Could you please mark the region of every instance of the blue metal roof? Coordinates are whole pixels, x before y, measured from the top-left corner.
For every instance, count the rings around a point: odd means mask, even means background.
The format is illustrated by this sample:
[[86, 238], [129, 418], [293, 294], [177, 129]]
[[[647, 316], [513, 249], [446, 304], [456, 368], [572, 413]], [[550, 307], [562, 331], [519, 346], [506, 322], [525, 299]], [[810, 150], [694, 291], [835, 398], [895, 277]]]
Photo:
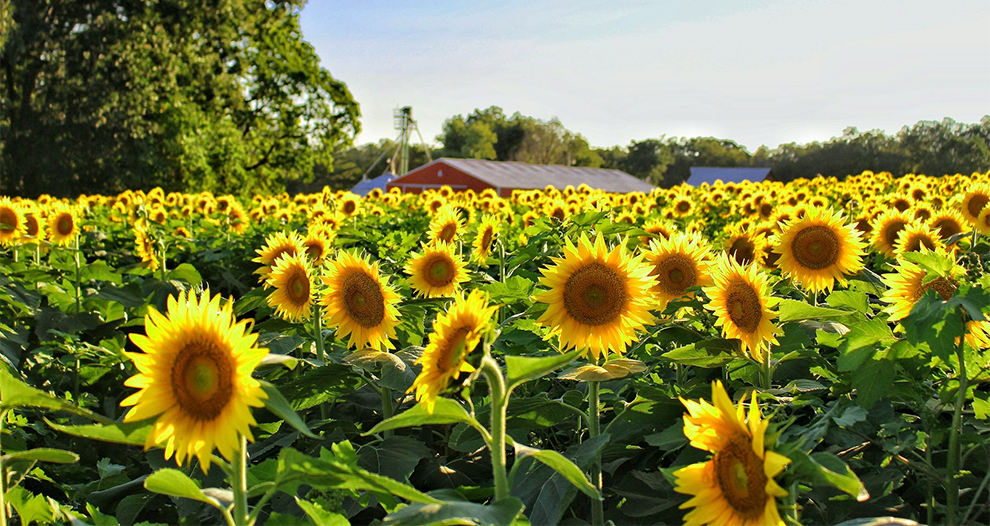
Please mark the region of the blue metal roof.
[[387, 190], [386, 185], [396, 178], [397, 176], [389, 171], [379, 176], [372, 179], [359, 181], [351, 190], [351, 192], [360, 196], [364, 196], [371, 192], [373, 189], [377, 188], [384, 192]]
[[686, 182], [690, 185], [695, 186], [699, 186], [703, 183], [713, 184], [716, 180], [720, 180], [724, 183], [739, 183], [744, 181], [763, 182], [771, 173], [771, 168], [734, 168], [712, 167], [690, 167], [690, 176]]

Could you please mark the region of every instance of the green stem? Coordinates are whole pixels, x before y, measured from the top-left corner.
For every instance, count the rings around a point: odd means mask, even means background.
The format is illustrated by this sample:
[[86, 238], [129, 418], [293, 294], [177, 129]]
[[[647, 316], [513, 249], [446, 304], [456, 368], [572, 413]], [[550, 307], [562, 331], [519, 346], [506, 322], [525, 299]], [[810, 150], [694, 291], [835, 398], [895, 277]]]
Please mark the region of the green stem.
[[[588, 397], [589, 401], [589, 407], [588, 412], [589, 418], [588, 422], [589, 426], [589, 438], [593, 439], [600, 435], [600, 425], [599, 394], [600, 382], [593, 381], [588, 383], [589, 391]], [[596, 453], [591, 472], [591, 481], [600, 494], [602, 491], [602, 475], [601, 458], [600, 453]], [[592, 519], [591, 524], [594, 526], [602, 526], [604, 523], [604, 518], [603, 499], [592, 500]]]
[[[322, 315], [318, 303], [313, 302], [312, 307], [312, 314], [314, 326], [314, 336], [316, 347], [317, 359], [324, 363], [325, 359], [325, 350], [322, 329]], [[320, 410], [321, 420], [325, 422], [328, 418], [328, 408], [326, 402], [320, 404]]]
[[772, 385], [772, 377], [773, 373], [771, 361], [771, 352], [768, 348], [765, 354], [765, 360], [760, 364], [761, 376], [761, 387], [764, 389], [770, 389]]
[[[935, 499], [934, 478], [929, 477], [927, 486], [928, 492], [928, 504], [926, 512], [926, 524], [933, 524], [935, 520]], [[925, 430], [927, 437], [925, 455], [926, 460], [929, 465], [932, 465], [933, 458], [933, 449], [930, 424]]]
[[506, 414], [508, 402], [505, 379], [497, 363], [486, 353], [481, 363], [481, 369], [488, 383], [491, 397], [491, 440], [489, 444], [491, 455], [495, 488], [495, 502], [509, 497], [510, 491], [506, 469]]
[[7, 508], [5, 500], [6, 482], [7, 477], [5, 469], [2, 464], [2, 438], [4, 422], [6, 419], [7, 410], [0, 412], [0, 526], [7, 526]]
[[80, 252], [79, 236], [77, 236], [75, 240], [75, 252], [74, 256], [75, 268], [75, 278], [76, 300], [76, 314], [81, 313], [81, 275]]
[[[387, 420], [394, 415], [394, 408], [392, 392], [390, 388], [382, 386], [381, 393], [382, 407], [383, 421]], [[393, 436], [395, 430], [388, 429], [383, 432], [383, 437], [386, 438]]]
[[[960, 463], [959, 439], [962, 431], [962, 411], [965, 401], [968, 384], [964, 353], [964, 344], [965, 338], [959, 337], [960, 342], [956, 349], [958, 368], [957, 372], [959, 384], [949, 438], [949, 444], [946, 486], [947, 502], [947, 512], [946, 523], [950, 526], [957, 524], [957, 517], [959, 502], [959, 489], [956, 477]], [[964, 327], [966, 321], [964, 316], [963, 321]]]
[[234, 496], [234, 514], [233, 512], [234, 523], [239, 526], [250, 524], [247, 497], [247, 441], [245, 435], [240, 435], [239, 438], [240, 443], [239, 448], [236, 452], [234, 461], [232, 463], [232, 475], [231, 485]]
[[166, 270], [167, 272], [166, 257], [167, 247], [165, 241], [161, 239], [160, 243], [161, 249], [160, 275], [160, 281], [164, 282], [166, 279]]
[[799, 486], [798, 481], [793, 481], [789, 490], [787, 500], [787, 507], [786, 509], [790, 519], [794, 525], [800, 525], [799, 515], [797, 501], [799, 490]]

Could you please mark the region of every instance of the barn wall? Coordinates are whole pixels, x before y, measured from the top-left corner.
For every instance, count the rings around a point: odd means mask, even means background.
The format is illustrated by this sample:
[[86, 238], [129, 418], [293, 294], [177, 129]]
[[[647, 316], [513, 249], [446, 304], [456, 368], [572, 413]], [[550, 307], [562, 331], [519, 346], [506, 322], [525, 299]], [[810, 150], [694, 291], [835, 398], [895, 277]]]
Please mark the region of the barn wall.
[[442, 162], [437, 162], [411, 171], [388, 184], [389, 189], [396, 187], [405, 193], [419, 193], [428, 188], [439, 188], [444, 185], [448, 185], [456, 191], [463, 191], [469, 189], [480, 192], [493, 186]]

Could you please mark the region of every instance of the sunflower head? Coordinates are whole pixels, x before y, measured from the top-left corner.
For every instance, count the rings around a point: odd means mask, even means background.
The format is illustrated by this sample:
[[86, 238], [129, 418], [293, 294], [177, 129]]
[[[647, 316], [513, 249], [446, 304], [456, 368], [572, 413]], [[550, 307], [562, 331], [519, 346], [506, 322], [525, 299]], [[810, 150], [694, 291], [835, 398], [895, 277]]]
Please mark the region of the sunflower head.
[[977, 183], [972, 185], [964, 195], [960, 206], [960, 210], [965, 219], [975, 226], [981, 213], [990, 203], [990, 183]]
[[915, 304], [927, 290], [935, 290], [944, 302], [954, 296], [961, 276], [965, 275], [965, 269], [957, 264], [954, 254], [940, 247], [933, 251], [924, 246], [917, 252], [905, 253], [898, 259], [893, 273], [885, 274], [883, 279], [888, 288], [887, 292], [881, 297], [881, 301], [889, 305], [883, 310], [890, 315], [889, 321], [899, 321], [908, 316]]
[[468, 357], [482, 340], [498, 307], [488, 305], [485, 295], [482, 291], [474, 290], [465, 298], [458, 298], [446, 313], [439, 315], [433, 325], [433, 331], [429, 336], [429, 342], [422, 355], [416, 363], [422, 366], [421, 371], [408, 391], [415, 391], [416, 400], [424, 404], [428, 412], [432, 413], [436, 398], [447, 389], [451, 382], [458, 379], [461, 373], [469, 373], [476, 370], [468, 361]]
[[149, 231], [147, 223], [142, 220], [135, 223], [133, 230], [135, 238], [135, 246], [137, 254], [141, 259], [143, 265], [153, 271], [158, 270], [160, 263], [157, 242]]
[[687, 291], [693, 287], [712, 285], [710, 274], [711, 255], [709, 249], [697, 237], [681, 233], [674, 233], [667, 239], [653, 240], [649, 250], [644, 252], [645, 262], [652, 267], [650, 274], [656, 280], [652, 290], [661, 302], [657, 309], [663, 309], [668, 302], [693, 294]]
[[66, 246], [73, 242], [80, 233], [79, 221], [75, 211], [71, 206], [61, 203], [56, 203], [47, 211], [48, 235], [50, 240], [57, 245]]
[[424, 246], [423, 251], [409, 260], [403, 270], [410, 275], [409, 282], [418, 295], [426, 297], [439, 297], [450, 296], [459, 288], [460, 284], [468, 280], [468, 275], [463, 260], [455, 251], [455, 246], [440, 241]]
[[935, 213], [929, 221], [929, 225], [938, 232], [939, 236], [943, 242], [947, 242], [953, 236], [962, 233], [966, 231], [966, 222], [962, 215], [955, 209], [942, 209]]
[[479, 264], [484, 265], [491, 253], [492, 248], [498, 236], [499, 224], [498, 216], [492, 215], [488, 215], [480, 223], [473, 245], [473, 257]]
[[26, 234], [27, 228], [27, 223], [21, 206], [15, 203], [8, 197], [0, 197], [0, 245], [12, 245], [22, 236]]
[[712, 274], [714, 285], [703, 290], [711, 300], [705, 307], [717, 315], [716, 326], [722, 326], [723, 337], [739, 339], [741, 343], [741, 350], [759, 362], [763, 362], [763, 350], [773, 344], [777, 344], [776, 334], [781, 331], [771, 322], [777, 315], [771, 309], [780, 301], [771, 295], [767, 276], [754, 263], [743, 267], [734, 259], [723, 253], [718, 259]]
[[895, 248], [900, 232], [906, 227], [913, 222], [912, 217], [908, 214], [895, 209], [890, 209], [880, 214], [874, 221], [874, 229], [873, 246], [881, 253], [892, 259], [895, 255]]
[[863, 268], [863, 259], [865, 244], [860, 239], [861, 234], [851, 225], [846, 225], [842, 214], [828, 210], [814, 208], [809, 210], [803, 218], [785, 223], [782, 233], [775, 239], [773, 252], [780, 255], [775, 264], [794, 280], [813, 292], [832, 289], [836, 280], [845, 283], [844, 275], [857, 272]]
[[899, 255], [909, 252], [915, 252], [920, 251], [922, 246], [929, 250], [933, 250], [944, 245], [938, 232], [923, 222], [916, 221], [909, 224], [899, 232], [897, 241], [894, 247], [895, 254]]
[[395, 347], [389, 339], [396, 337], [395, 328], [399, 323], [397, 306], [401, 298], [380, 274], [377, 262], [369, 265], [368, 260], [342, 250], [329, 265], [326, 276], [321, 279], [327, 286], [327, 292], [322, 299], [323, 315], [330, 327], [336, 327], [337, 338], [349, 337], [348, 345], [361, 349], [367, 346], [377, 350]]
[[307, 256], [316, 266], [322, 266], [324, 260], [329, 254], [336, 235], [335, 231], [321, 223], [317, 223], [310, 226], [307, 235], [303, 240], [304, 251]]
[[251, 260], [262, 265], [255, 273], [260, 275], [260, 282], [265, 283], [272, 266], [283, 256], [290, 255], [300, 254], [305, 252], [305, 248], [304, 241], [301, 235], [294, 231], [277, 232], [267, 237], [265, 245], [260, 249], [256, 250], [259, 256]]
[[124, 422], [132, 422], [158, 417], [145, 443], [146, 448], [164, 444], [166, 460], [174, 455], [179, 466], [188, 458], [197, 457], [204, 471], [208, 471], [215, 447], [225, 459], [232, 460], [241, 435], [253, 441], [250, 426], [256, 424], [249, 408], [262, 406], [265, 394], [252, 372], [269, 351], [256, 346], [257, 335], [248, 331], [248, 321], [235, 322], [232, 300], [221, 306], [221, 296], [211, 297], [208, 289], [199, 297], [184, 292], [168, 298], [165, 316], [151, 307], [145, 321], [145, 334], [131, 334], [130, 339], [143, 353], [124, 352], [133, 362], [138, 372], [123, 384], [140, 390], [122, 401], [121, 406], [133, 408], [125, 415]]
[[765, 236], [756, 234], [748, 229], [741, 228], [730, 233], [729, 237], [725, 239], [724, 244], [725, 251], [741, 265], [746, 265], [753, 263], [762, 264], [768, 242]]
[[651, 267], [643, 262], [643, 256], [633, 257], [627, 254], [622, 243], [609, 251], [600, 232], [594, 242], [583, 234], [576, 246], [569, 239], [564, 247], [564, 258], [553, 258], [554, 266], [540, 270], [543, 275], [540, 282], [549, 289], [536, 295], [534, 299], [549, 305], [537, 323], [552, 328], [548, 336], [559, 335], [561, 349], [575, 348], [589, 350], [597, 362], [602, 353], [610, 351], [620, 354], [624, 353], [628, 344], [635, 340], [637, 331], [656, 321], [650, 312], [655, 303], [650, 292], [656, 282], [650, 275]]
[[464, 222], [459, 213], [457, 208], [451, 205], [447, 205], [442, 207], [432, 220], [429, 226], [429, 242], [441, 241], [448, 244], [453, 243], [464, 227]]
[[313, 271], [310, 263], [304, 252], [293, 254], [287, 254], [276, 259], [272, 268], [266, 279], [266, 287], [273, 289], [267, 300], [268, 305], [276, 308], [276, 314], [287, 321], [294, 322], [308, 319], [311, 313], [313, 293], [312, 288], [312, 277]]
[[735, 406], [719, 380], [712, 385], [712, 403], [703, 400], [696, 401], [680, 399], [689, 413], [684, 416], [684, 433], [693, 447], [712, 453], [712, 458], [706, 462], [690, 465], [675, 472], [675, 491], [694, 496], [682, 505], [680, 509], [695, 508], [684, 516], [684, 524], [694, 526], [709, 524], [783, 524], [775, 498], [787, 496], [787, 492], [773, 480], [791, 462], [787, 457], [767, 449], [766, 438], [769, 421], [763, 419], [754, 390], [748, 411], [742, 401]]

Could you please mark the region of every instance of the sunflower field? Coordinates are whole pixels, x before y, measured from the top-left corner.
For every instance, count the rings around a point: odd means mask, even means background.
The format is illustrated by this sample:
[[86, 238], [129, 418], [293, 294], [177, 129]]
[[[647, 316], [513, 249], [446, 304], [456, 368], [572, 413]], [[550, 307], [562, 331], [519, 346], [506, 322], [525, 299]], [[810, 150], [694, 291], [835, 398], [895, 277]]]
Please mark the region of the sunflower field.
[[510, 198], [438, 188], [417, 195], [375, 191], [364, 197], [344, 192], [242, 198], [150, 190], [64, 199], [0, 197], [0, 526], [11, 524], [521, 524], [987, 524], [990, 510], [990, 173], [934, 177], [866, 172], [845, 178], [675, 187], [646, 194], [608, 194], [585, 187], [517, 192]]

